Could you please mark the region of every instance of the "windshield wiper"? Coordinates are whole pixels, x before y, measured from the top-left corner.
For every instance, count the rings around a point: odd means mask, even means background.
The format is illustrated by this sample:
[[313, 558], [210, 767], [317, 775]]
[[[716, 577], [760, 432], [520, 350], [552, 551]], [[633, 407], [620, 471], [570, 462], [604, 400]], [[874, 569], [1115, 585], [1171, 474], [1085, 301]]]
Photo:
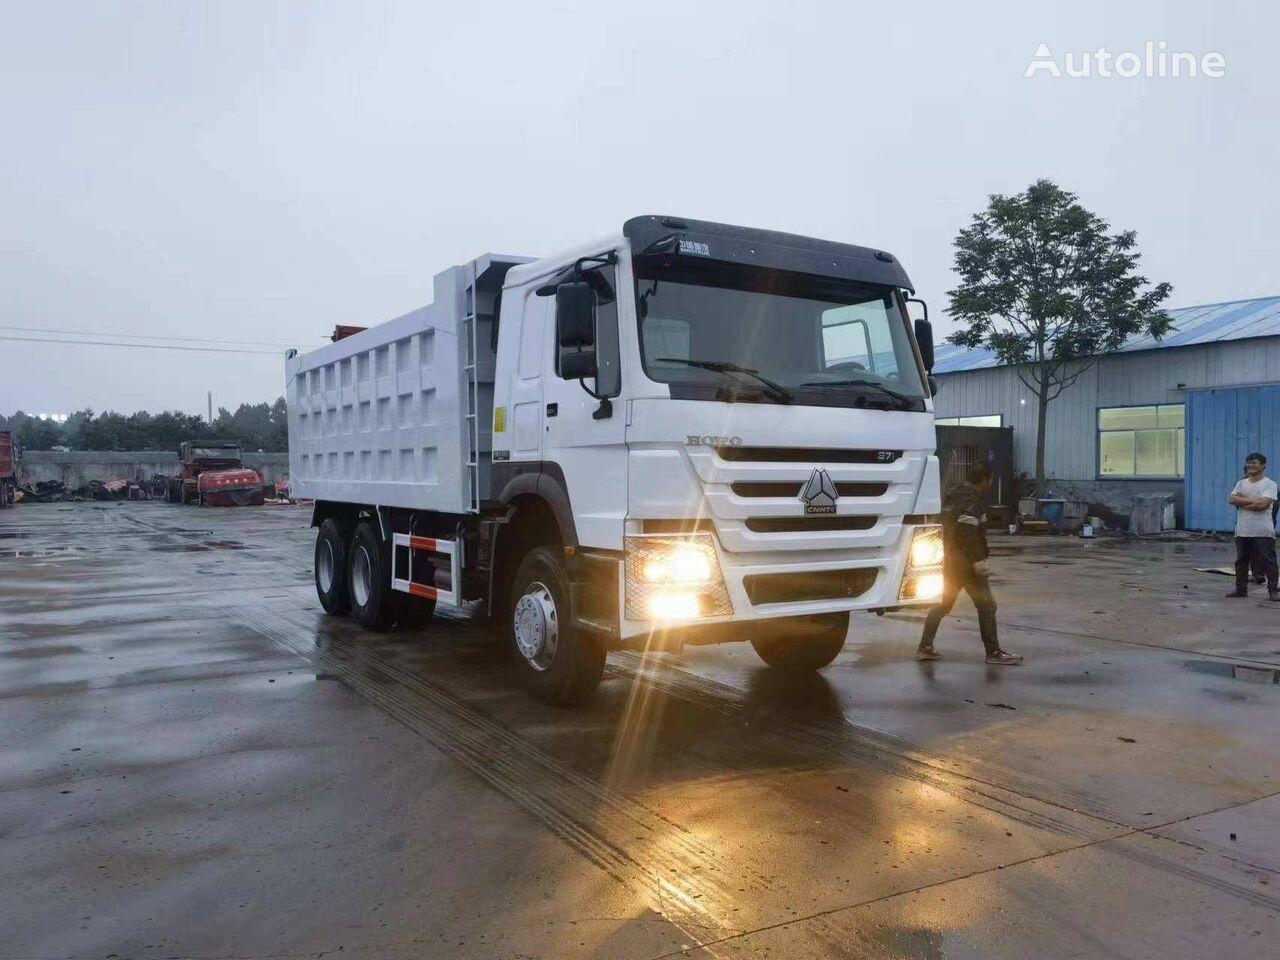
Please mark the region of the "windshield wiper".
[[802, 383], [801, 386], [809, 387], [814, 386], [865, 386], [870, 387], [900, 402], [905, 406], [913, 406], [917, 400], [894, 390], [878, 382], [865, 379], [846, 379], [848, 380], [825, 381], [818, 381]]
[[784, 403], [791, 403], [794, 399], [793, 395], [782, 386], [763, 376], [756, 370], [726, 361], [707, 361], [676, 358], [658, 358], [655, 362], [665, 362], [681, 364], [722, 373], [736, 373], [748, 375], [765, 386], [767, 392], [777, 400]]

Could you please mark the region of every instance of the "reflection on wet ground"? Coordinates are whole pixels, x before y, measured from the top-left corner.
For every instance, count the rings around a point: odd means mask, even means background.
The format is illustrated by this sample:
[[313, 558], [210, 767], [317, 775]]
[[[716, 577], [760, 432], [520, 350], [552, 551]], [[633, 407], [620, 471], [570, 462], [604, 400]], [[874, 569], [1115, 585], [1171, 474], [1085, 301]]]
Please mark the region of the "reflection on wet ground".
[[855, 617], [844, 653], [822, 674], [791, 676], [764, 669], [747, 644], [687, 648], [682, 654], [613, 653], [598, 697], [574, 712], [549, 708], [522, 693], [505, 650], [482, 623], [439, 615], [424, 631], [375, 635], [319, 613], [311, 585], [309, 512], [291, 508], [212, 511], [147, 503], [30, 505], [0, 514], [0, 539], [18, 540], [30, 556], [0, 550], [0, 796], [0, 916], [7, 917], [6, 955], [490, 957], [802, 957], [1267, 956], [1277, 937], [1280, 799], [1273, 619], [1265, 603], [1221, 604], [1220, 581], [1194, 571], [1225, 562], [1226, 545], [999, 538], [994, 549], [1002, 642], [1029, 658], [1016, 670], [984, 665], [972, 607], [963, 599], [939, 633], [940, 663], [914, 661], [920, 613]]

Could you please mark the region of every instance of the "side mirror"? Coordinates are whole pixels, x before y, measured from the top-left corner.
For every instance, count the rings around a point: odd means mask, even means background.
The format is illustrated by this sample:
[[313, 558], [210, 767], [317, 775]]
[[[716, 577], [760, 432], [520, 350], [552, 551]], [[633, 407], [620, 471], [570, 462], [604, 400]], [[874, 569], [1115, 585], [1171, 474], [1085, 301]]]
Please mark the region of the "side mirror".
[[934, 375], [930, 374], [927, 377], [927, 384], [929, 388], [931, 396], [936, 396], [939, 392], [940, 386], [939, 382]]
[[926, 371], [932, 373], [935, 360], [934, 340], [932, 327], [929, 321], [925, 319], [916, 319], [914, 323], [915, 336]]
[[565, 379], [583, 379], [596, 376], [597, 369], [595, 353], [596, 311], [597, 296], [590, 284], [580, 281], [561, 283], [556, 290], [556, 331], [560, 376]]

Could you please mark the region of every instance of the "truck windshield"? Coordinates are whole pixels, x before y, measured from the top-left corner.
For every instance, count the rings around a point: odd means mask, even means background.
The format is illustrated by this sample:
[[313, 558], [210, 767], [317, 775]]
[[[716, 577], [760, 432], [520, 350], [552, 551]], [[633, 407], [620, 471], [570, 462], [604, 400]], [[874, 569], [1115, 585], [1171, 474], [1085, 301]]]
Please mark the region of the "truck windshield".
[[708, 263], [665, 262], [659, 258], [636, 257], [637, 312], [644, 369], [651, 379], [670, 384], [673, 398], [732, 400], [923, 411], [926, 394], [897, 291], [888, 288], [855, 286], [817, 278]]

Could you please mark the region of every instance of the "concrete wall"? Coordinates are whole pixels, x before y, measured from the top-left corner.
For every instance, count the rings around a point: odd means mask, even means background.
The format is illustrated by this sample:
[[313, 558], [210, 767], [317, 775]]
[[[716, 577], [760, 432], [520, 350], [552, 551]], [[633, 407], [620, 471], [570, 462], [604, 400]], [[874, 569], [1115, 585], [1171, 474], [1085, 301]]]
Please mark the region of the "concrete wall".
[[[125, 479], [137, 482], [149, 479], [153, 474], [175, 475], [180, 472], [180, 462], [175, 452], [153, 451], [32, 451], [23, 453], [19, 465], [19, 481], [30, 486], [40, 481], [61, 480], [70, 488], [78, 488], [93, 480], [107, 481]], [[288, 475], [288, 453], [255, 453], [245, 452], [244, 463], [262, 474], [265, 482], [274, 483]]]
[[[1185, 391], [1215, 386], [1235, 386], [1275, 382], [1280, 374], [1280, 336], [1125, 353], [1099, 358], [1062, 396], [1050, 404], [1046, 429], [1046, 468], [1054, 494], [1082, 499], [1122, 515], [1129, 514], [1134, 496], [1165, 492], [1175, 495], [1180, 523], [1183, 517], [1183, 481], [1179, 479], [1105, 479], [1098, 476], [1097, 411], [1099, 407], [1185, 402]], [[1021, 383], [1014, 367], [999, 367], [938, 375], [940, 391], [934, 402], [939, 417], [1002, 414], [1005, 426], [1013, 426], [1015, 470], [1034, 474], [1036, 425], [1036, 396]]]

